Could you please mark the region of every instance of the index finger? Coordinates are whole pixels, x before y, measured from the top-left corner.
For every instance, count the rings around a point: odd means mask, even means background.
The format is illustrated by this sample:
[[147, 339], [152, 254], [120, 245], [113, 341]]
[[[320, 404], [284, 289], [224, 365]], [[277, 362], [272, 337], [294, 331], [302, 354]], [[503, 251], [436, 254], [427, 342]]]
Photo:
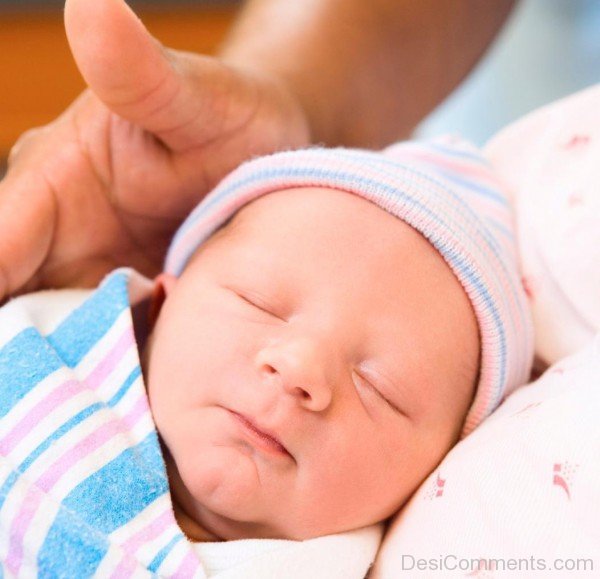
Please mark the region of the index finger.
[[15, 292], [31, 281], [47, 256], [52, 242], [56, 211], [55, 197], [50, 184], [46, 181], [41, 172], [23, 171], [18, 172], [9, 170], [8, 174], [0, 183], [0, 301]]

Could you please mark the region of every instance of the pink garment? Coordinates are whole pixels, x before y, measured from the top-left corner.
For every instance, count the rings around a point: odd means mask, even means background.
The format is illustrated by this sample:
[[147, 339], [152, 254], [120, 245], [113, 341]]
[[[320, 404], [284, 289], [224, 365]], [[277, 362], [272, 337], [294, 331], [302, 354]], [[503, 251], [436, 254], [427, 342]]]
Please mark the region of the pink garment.
[[600, 84], [536, 111], [502, 131], [487, 144], [485, 153], [513, 191], [516, 207], [520, 252], [525, 283], [532, 309], [536, 336], [536, 355], [549, 365], [576, 351], [589, 342], [600, 327]]

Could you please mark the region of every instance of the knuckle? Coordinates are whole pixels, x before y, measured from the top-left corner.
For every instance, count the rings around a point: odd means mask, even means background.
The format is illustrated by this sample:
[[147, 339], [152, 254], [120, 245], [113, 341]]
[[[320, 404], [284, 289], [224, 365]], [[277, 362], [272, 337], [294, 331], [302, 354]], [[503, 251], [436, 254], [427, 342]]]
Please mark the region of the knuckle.
[[43, 131], [43, 127], [36, 127], [27, 130], [19, 136], [17, 140], [10, 149], [7, 159], [7, 166], [10, 167], [15, 163], [19, 156], [28, 146], [38, 139]]

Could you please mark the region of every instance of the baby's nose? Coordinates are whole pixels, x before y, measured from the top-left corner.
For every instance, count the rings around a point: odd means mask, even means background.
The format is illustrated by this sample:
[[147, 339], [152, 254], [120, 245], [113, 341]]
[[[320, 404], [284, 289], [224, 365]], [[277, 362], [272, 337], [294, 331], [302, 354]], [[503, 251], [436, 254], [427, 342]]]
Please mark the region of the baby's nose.
[[317, 340], [306, 338], [295, 338], [295, 339], [268, 346], [259, 353], [258, 360], [261, 375], [273, 376], [278, 380], [285, 391], [297, 398], [299, 403], [314, 411], [321, 411], [328, 407], [332, 397], [333, 369], [331, 355], [326, 348]]

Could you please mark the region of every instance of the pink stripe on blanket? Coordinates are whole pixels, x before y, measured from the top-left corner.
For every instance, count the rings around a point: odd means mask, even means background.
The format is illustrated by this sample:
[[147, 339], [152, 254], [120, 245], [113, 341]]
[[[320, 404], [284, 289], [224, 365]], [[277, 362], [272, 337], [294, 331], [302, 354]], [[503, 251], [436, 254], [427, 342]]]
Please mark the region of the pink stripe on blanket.
[[[0, 442], [0, 454], [7, 456], [16, 446], [44, 416], [48, 415], [51, 410], [55, 410], [61, 404], [81, 391], [81, 385], [76, 381], [68, 380], [51, 392], [31, 409]], [[134, 344], [134, 338], [132, 328], [128, 327], [120, 337], [115, 345], [97, 365], [85, 381], [86, 386], [92, 389], [96, 389], [116, 367], [130, 347]]]
[[142, 395], [138, 400], [129, 413], [122, 418], [122, 422], [124, 427], [127, 431], [131, 431], [142, 417], [146, 415], [150, 416], [150, 409], [146, 395]]
[[[55, 410], [63, 402], [81, 391], [81, 385], [73, 380], [68, 380], [51, 392], [28, 412], [0, 442], [0, 454], [7, 456], [41, 419], [49, 414], [51, 410]], [[96, 389], [112, 372], [134, 342], [133, 329], [128, 326], [108, 353], [96, 366], [85, 382], [88, 388]]]
[[175, 523], [173, 512], [172, 513], [170, 506], [155, 518], [148, 524], [133, 535], [122, 544], [122, 548], [128, 552], [135, 553], [140, 546], [164, 532], [169, 526]]
[[133, 557], [127, 554], [126, 554], [110, 576], [110, 579], [126, 579], [135, 576], [136, 570], [138, 570], [140, 563]]
[[[135, 424], [140, 415], [139, 410], [140, 404], [139, 400], [129, 414], [122, 419], [117, 419], [102, 425], [102, 426], [82, 440], [63, 455], [41, 475], [35, 483], [36, 493], [30, 493], [32, 499], [28, 495], [16, 517], [13, 526], [15, 530], [11, 537], [11, 547], [14, 542], [15, 548], [11, 549], [12, 557], [12, 565], [18, 570], [21, 564], [23, 538], [32, 519], [39, 506], [42, 494], [39, 490], [49, 492], [62, 476], [69, 473], [76, 463], [85, 458], [95, 450], [120, 433], [129, 434], [129, 430], [123, 427], [123, 421]], [[145, 395], [140, 398], [145, 402]]]
[[36, 512], [42, 500], [42, 495], [37, 488], [31, 487], [23, 500], [21, 509], [13, 521], [10, 530], [10, 538], [8, 554], [5, 565], [8, 571], [15, 576], [19, 576], [19, 572], [23, 559], [23, 554], [24, 537], [28, 527]]
[[39, 477], [36, 483], [39, 488], [48, 491], [59, 481], [62, 476], [70, 471], [76, 463], [85, 458], [112, 438], [119, 434], [123, 434], [130, 437], [132, 428], [144, 413], [143, 409], [149, 407], [143, 394], [127, 415], [104, 424], [99, 428], [81, 440], [64, 454]]
[[12, 452], [16, 446], [33, 428], [38, 423], [53, 410], [56, 410], [61, 404], [81, 391], [79, 383], [73, 380], [67, 380], [51, 391], [26, 414], [0, 442], [0, 453], [6, 457]]
[[[196, 574], [201, 567], [198, 558], [194, 552], [190, 550], [184, 558], [177, 570], [174, 574], [174, 577], [186, 577], [184, 578], [192, 577]], [[203, 571], [203, 576], [206, 577], [205, 573]]]
[[[82, 460], [116, 436], [120, 434], [130, 437], [130, 425], [135, 424], [141, 415], [138, 409], [140, 405], [140, 401], [138, 401], [129, 413], [121, 418], [114, 419], [109, 422], [102, 425], [95, 431], [91, 433], [72, 447], [65, 453], [40, 476], [36, 482], [38, 487], [47, 492], [59, 481], [61, 477], [67, 473], [73, 468], [75, 464]], [[140, 398], [145, 400], [145, 395]]]
[[96, 389], [99, 385], [103, 383], [107, 377], [115, 368], [135, 341], [132, 327], [127, 327], [119, 338], [115, 344], [84, 381], [87, 386], [92, 389]]
[[164, 532], [170, 525], [174, 524], [174, 517], [171, 508], [169, 507], [123, 543], [120, 547], [128, 553], [129, 557], [124, 557], [111, 575], [111, 579], [121, 579], [132, 576], [135, 571], [136, 565], [131, 562], [137, 560], [134, 556], [138, 549], [149, 541], [155, 538]]
[[88, 456], [118, 434], [126, 432], [118, 419], [116, 419], [104, 424], [99, 428], [84, 438], [66, 452], [39, 477], [35, 484], [46, 492], [50, 491], [63, 475], [73, 468], [75, 464]]

